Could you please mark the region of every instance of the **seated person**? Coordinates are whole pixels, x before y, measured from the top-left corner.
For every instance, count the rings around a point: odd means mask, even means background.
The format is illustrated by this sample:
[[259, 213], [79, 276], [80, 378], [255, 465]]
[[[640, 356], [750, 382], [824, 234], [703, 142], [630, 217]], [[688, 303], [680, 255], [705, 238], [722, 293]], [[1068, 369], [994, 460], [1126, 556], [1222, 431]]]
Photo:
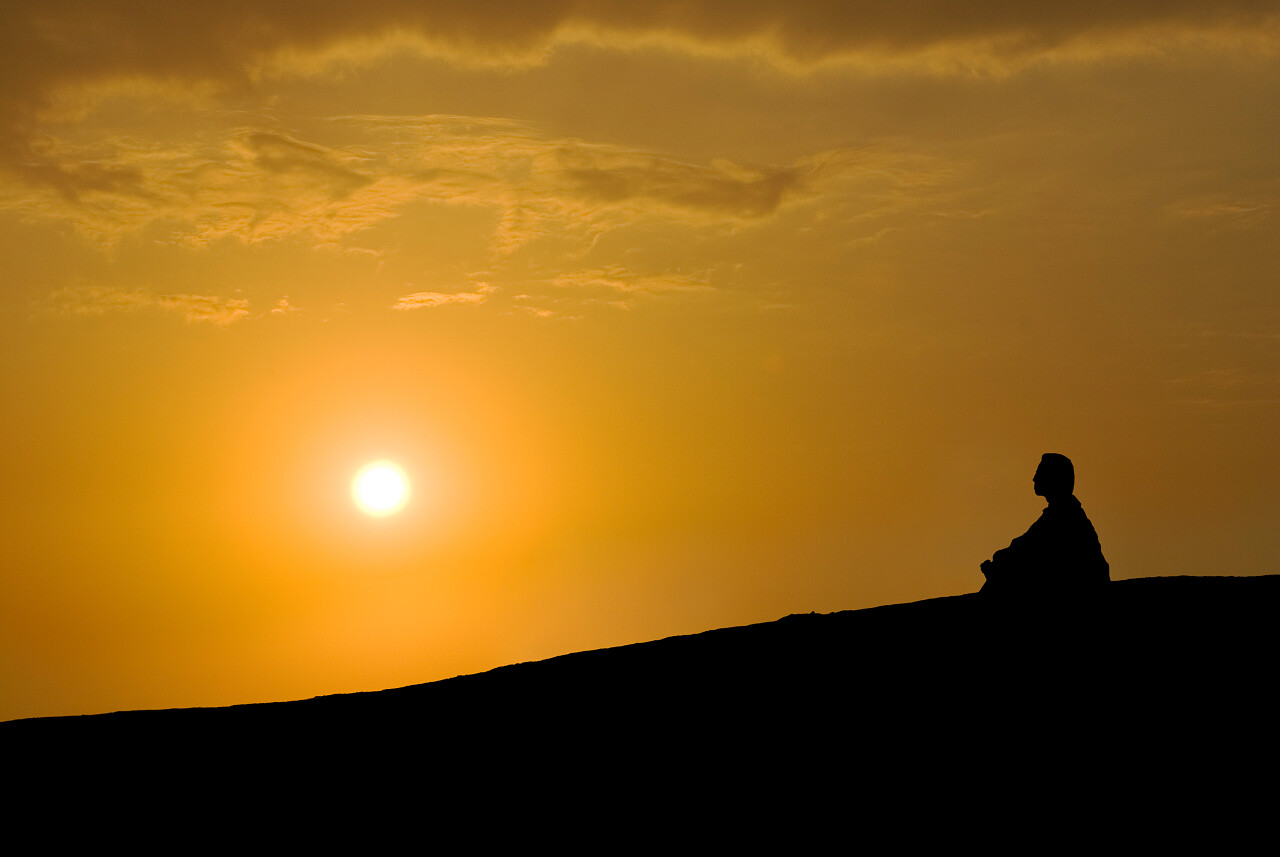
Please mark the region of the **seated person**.
[[1074, 468], [1068, 457], [1053, 453], [1045, 453], [1032, 480], [1035, 494], [1044, 497], [1049, 504], [1028, 531], [980, 565], [986, 579], [981, 591], [988, 595], [1016, 597], [1030, 595], [1078, 594], [1095, 589], [1109, 580], [1109, 566], [1102, 553], [1098, 536], [1074, 494]]

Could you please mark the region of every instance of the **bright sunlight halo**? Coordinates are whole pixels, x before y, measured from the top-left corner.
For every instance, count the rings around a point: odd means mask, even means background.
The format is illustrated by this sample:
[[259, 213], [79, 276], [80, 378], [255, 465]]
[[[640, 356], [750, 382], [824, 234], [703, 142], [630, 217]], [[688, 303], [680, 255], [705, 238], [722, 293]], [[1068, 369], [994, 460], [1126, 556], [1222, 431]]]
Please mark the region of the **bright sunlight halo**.
[[352, 495], [359, 509], [370, 516], [381, 517], [394, 514], [402, 510], [409, 498], [409, 481], [403, 470], [390, 461], [377, 461], [367, 465], [358, 472], [352, 484]]

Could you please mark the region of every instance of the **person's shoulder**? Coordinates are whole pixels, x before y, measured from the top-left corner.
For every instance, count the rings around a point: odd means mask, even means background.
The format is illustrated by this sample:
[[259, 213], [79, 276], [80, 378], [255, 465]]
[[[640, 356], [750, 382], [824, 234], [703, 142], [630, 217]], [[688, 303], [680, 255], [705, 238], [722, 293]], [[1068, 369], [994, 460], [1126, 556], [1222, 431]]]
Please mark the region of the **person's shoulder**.
[[1073, 494], [1061, 500], [1056, 504], [1058, 512], [1063, 515], [1077, 516], [1084, 515], [1083, 505]]
[[1055, 528], [1067, 526], [1072, 527], [1088, 520], [1081, 503], [1073, 494], [1055, 501], [1047, 506], [1042, 514], [1041, 520], [1047, 525]]

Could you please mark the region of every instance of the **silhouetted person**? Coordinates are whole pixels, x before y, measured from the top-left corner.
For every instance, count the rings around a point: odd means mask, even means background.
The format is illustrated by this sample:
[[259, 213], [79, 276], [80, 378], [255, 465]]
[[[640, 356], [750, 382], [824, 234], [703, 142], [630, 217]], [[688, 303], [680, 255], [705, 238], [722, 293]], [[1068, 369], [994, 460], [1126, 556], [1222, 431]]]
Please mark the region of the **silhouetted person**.
[[1054, 453], [1045, 453], [1033, 478], [1034, 493], [1045, 498], [1049, 505], [1028, 531], [981, 565], [986, 581], [981, 590], [984, 594], [1004, 598], [1014, 598], [1038, 596], [1067, 597], [1083, 595], [1097, 590], [1109, 580], [1109, 566], [1102, 553], [1098, 536], [1074, 495], [1074, 467], [1067, 457]]

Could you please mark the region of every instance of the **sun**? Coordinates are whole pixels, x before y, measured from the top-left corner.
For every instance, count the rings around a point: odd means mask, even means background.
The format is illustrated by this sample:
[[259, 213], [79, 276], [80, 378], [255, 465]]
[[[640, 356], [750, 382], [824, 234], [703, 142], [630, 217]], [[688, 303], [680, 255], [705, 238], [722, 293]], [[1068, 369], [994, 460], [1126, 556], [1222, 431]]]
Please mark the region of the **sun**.
[[408, 501], [410, 492], [409, 481], [403, 470], [391, 461], [376, 461], [365, 466], [356, 475], [352, 484], [353, 499], [360, 510], [369, 516], [382, 517], [392, 515], [402, 510]]

